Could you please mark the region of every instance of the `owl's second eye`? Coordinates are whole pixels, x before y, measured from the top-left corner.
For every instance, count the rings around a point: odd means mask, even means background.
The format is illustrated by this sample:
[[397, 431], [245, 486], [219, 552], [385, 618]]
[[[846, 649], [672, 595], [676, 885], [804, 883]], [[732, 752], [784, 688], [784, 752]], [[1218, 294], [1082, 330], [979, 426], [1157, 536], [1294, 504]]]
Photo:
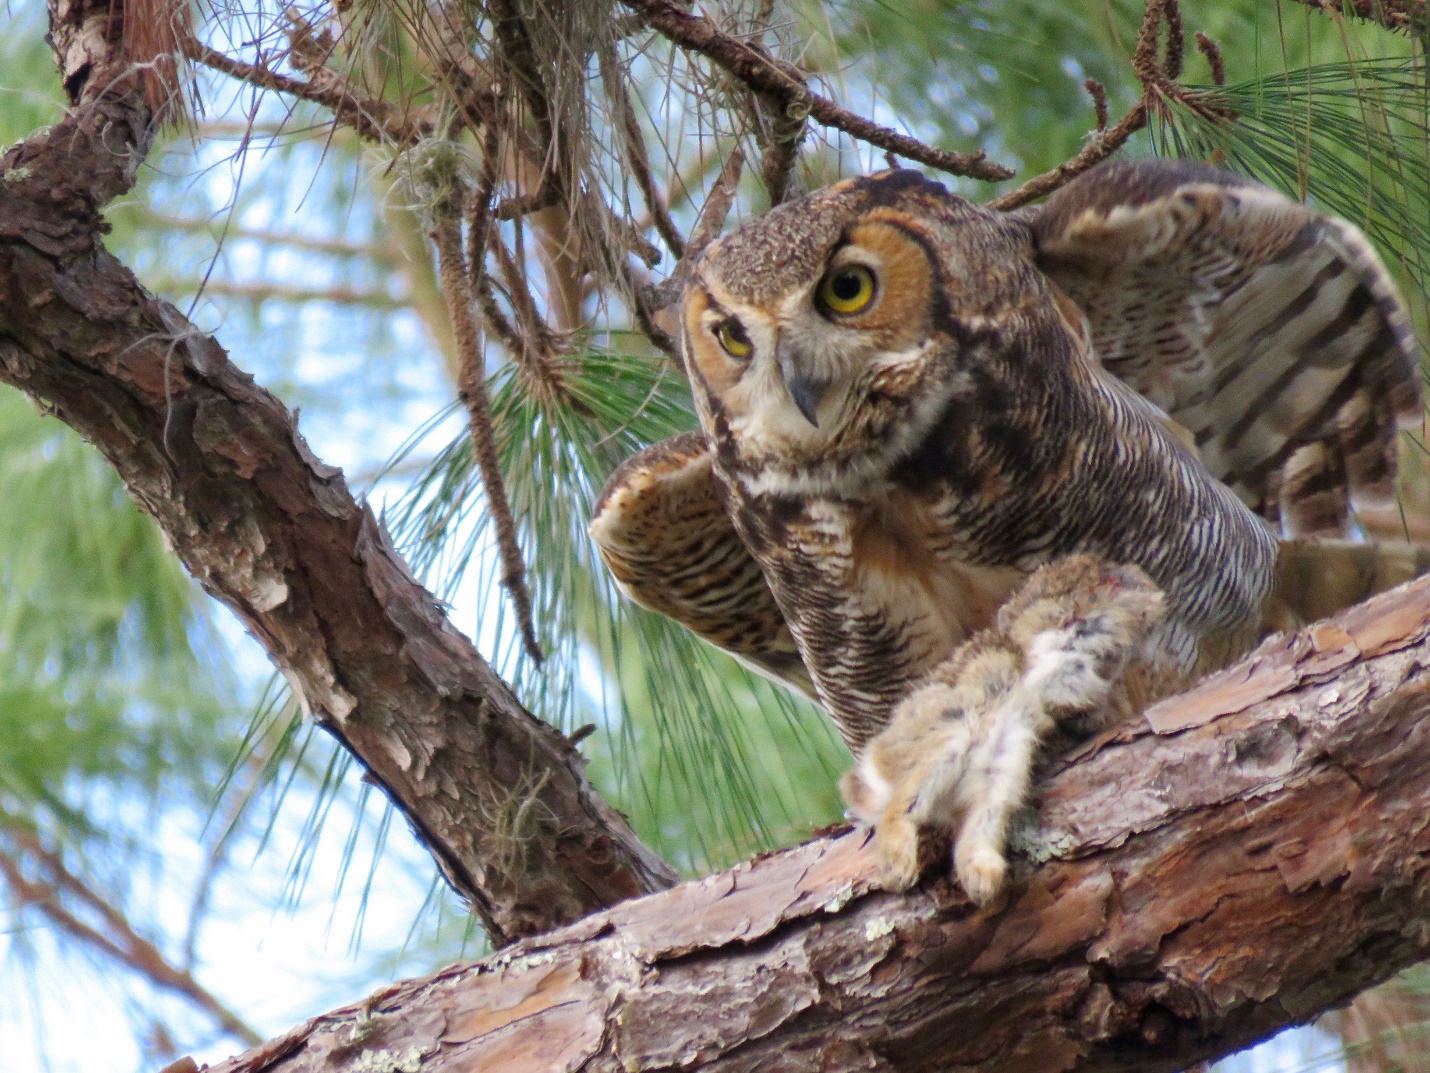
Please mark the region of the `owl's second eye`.
[[861, 312], [872, 303], [876, 291], [874, 274], [864, 265], [849, 265], [830, 272], [820, 283], [817, 293], [818, 301], [827, 309], [837, 314], [852, 314]]
[[752, 352], [753, 346], [747, 334], [740, 323], [736, 320], [727, 320], [718, 325], [715, 329], [715, 335], [722, 348], [731, 356], [740, 359], [747, 359]]

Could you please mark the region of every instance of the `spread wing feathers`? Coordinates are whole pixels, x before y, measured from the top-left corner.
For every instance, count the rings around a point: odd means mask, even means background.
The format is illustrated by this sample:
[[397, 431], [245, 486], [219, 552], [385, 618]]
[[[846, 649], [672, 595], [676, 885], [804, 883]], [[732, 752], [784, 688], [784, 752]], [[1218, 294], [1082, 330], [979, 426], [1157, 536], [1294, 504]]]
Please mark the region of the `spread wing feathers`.
[[[812, 685], [789, 630], [758, 565], [731, 525], [703, 433], [692, 432], [663, 441], [628, 459], [612, 476], [596, 507], [590, 533], [624, 591], [640, 605], [670, 617], [757, 670], [813, 696]], [[1430, 571], [1430, 548], [1410, 543], [1314, 539], [1280, 542], [1273, 588], [1264, 604], [1256, 634], [1295, 630]], [[1214, 669], [1242, 654], [1256, 639], [1249, 633], [1204, 639], [1204, 670]]]
[[711, 458], [703, 432], [695, 431], [664, 440], [627, 459], [612, 475], [595, 508], [589, 532], [618, 583], [635, 603], [671, 618], [757, 670], [813, 696], [813, 687], [793, 638], [758, 565], [729, 520], [722, 489], [711, 468]]
[[1430, 548], [1401, 542], [1363, 543], [1337, 540], [1283, 541], [1279, 549], [1274, 586], [1262, 608], [1262, 633], [1295, 630], [1430, 571]]
[[1420, 352], [1403, 301], [1375, 251], [1356, 227], [1323, 215], [1258, 184], [1206, 167], [1168, 160], [1130, 160], [1103, 164], [1056, 193], [1031, 220], [1041, 267], [1086, 315], [1095, 352], [1106, 369], [1125, 381], [1190, 431], [1207, 468], [1290, 536], [1348, 535], [1350, 506], [1384, 502], [1393, 495], [1398, 427], [1422, 421]]

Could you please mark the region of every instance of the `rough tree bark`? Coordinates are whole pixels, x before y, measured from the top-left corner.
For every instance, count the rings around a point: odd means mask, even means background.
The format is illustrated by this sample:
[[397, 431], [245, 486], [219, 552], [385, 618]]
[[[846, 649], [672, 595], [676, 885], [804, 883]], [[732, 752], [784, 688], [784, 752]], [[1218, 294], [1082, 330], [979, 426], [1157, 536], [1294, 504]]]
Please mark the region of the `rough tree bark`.
[[904, 897], [877, 892], [863, 832], [831, 836], [604, 912], [490, 958], [394, 986], [214, 1068], [214, 1073], [333, 1073], [371, 1069], [480, 1070], [484, 1073], [687, 1070], [834, 1073], [846, 1071], [1171, 1071], [1239, 1049], [1287, 1025], [1303, 1022], [1430, 953], [1430, 588], [1425, 578], [1293, 638], [1275, 638], [1245, 662], [1065, 758], [1042, 784], [1039, 822], [1021, 834], [1010, 892], [1000, 905], [976, 912], [944, 874]]
[[25, 391], [99, 447], [205, 589], [232, 608], [288, 677], [314, 718], [342, 741], [401, 808], [498, 945], [572, 920], [631, 896], [670, 886], [675, 874], [586, 783], [581, 755], [561, 734], [529, 714], [405, 568], [370, 509], [352, 499], [340, 472], [311, 456], [290, 413], [169, 304], [151, 296], [101, 244], [103, 204], [129, 188], [152, 139], [143, 90], [114, 55], [119, 37], [109, 0], [53, 7], [52, 33], [74, 109], [63, 122], [15, 146], [0, 159], [0, 379]]

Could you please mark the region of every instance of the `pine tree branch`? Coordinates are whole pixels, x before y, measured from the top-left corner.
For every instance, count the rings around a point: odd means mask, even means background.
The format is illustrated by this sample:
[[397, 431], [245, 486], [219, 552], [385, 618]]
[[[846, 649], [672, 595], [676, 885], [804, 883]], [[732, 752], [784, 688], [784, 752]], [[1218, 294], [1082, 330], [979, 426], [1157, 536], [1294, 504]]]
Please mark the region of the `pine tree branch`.
[[404, 114], [386, 102], [363, 98], [353, 92], [341, 75], [323, 68], [306, 79], [298, 79], [273, 71], [261, 64], [251, 64], [234, 58], [195, 41], [187, 44], [186, 53], [190, 60], [260, 89], [275, 90], [331, 109], [336, 121], [351, 128], [363, 138], [378, 143], [389, 143], [399, 147], [409, 147], [432, 132], [431, 124]]
[[585, 781], [581, 757], [562, 734], [531, 716], [410, 574], [370, 510], [354, 501], [339, 471], [313, 458], [287, 409], [230, 362], [222, 347], [152, 295], [101, 245], [101, 205], [129, 188], [153, 134], [141, 87], [125, 82], [104, 30], [110, 0], [92, 0], [94, 6], [56, 5], [52, 29], [74, 107], [61, 123], [9, 149], [0, 162], [0, 380], [26, 392], [100, 448], [200, 583], [236, 613], [284, 671], [313, 718], [345, 744], [402, 810], [499, 944], [573, 920], [627, 897], [669, 886], [674, 876]]
[[995, 182], [1011, 177], [1014, 172], [987, 160], [984, 152], [961, 153], [935, 148], [866, 119], [809, 90], [798, 73], [771, 58], [765, 51], [723, 32], [706, 17], [689, 13], [672, 0], [621, 0], [639, 14], [649, 26], [680, 47], [702, 54], [758, 93], [780, 101], [792, 118], [805, 113], [823, 125], [837, 129], [902, 157], [951, 173]]
[[1291, 638], [1274, 638], [1248, 660], [1066, 756], [1042, 779], [1038, 824], [1017, 836], [1011, 886], [1001, 904], [976, 912], [946, 874], [946, 857], [910, 896], [876, 891], [874, 859], [862, 831], [827, 837], [605, 912], [550, 935], [530, 939], [493, 958], [392, 987], [218, 1066], [211, 1073], [342, 1073], [408, 1059], [427, 1073], [666, 1070], [780, 1073], [977, 1069], [981, 1073], [1175, 1071], [1226, 1054], [1314, 1016], [1430, 953], [1430, 579], [1422, 579]]
[[474, 457], [492, 517], [503, 573], [501, 584], [507, 590], [527, 656], [540, 664], [543, 657], [532, 617], [532, 603], [526, 581], [526, 570], [503, 476], [493, 427], [482, 349], [472, 307], [470, 276], [463, 249], [461, 196], [451, 192], [434, 206], [433, 237], [438, 250], [439, 278], [446, 297], [461, 360], [458, 392], [467, 410]]
[[1389, 30], [1412, 34], [1425, 34], [1430, 24], [1427, 20], [1426, 0], [1296, 0], [1305, 6], [1336, 18], [1347, 15], [1379, 25]]
[[[207, 1014], [228, 1034], [250, 1045], [261, 1043], [262, 1037], [195, 979], [191, 973], [172, 964], [155, 945], [137, 932], [125, 916], [72, 872], [32, 834], [7, 823], [5, 837], [16, 845], [24, 856], [16, 859], [0, 850], [0, 873], [18, 903], [32, 906], [72, 939], [139, 974], [156, 987], [181, 996]], [[77, 902], [103, 925], [102, 929], [91, 925], [66, 906], [66, 896]], [[27, 860], [45, 874], [43, 879], [28, 879], [23, 863]]]

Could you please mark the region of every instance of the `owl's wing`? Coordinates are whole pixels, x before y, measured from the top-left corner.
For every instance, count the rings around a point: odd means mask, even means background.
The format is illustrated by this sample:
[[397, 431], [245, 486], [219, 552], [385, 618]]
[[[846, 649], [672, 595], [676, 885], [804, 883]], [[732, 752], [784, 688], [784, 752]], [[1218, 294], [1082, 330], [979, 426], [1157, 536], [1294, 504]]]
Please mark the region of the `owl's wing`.
[[1422, 421], [1420, 349], [1395, 284], [1362, 232], [1344, 221], [1323, 215], [1254, 182], [1214, 169], [1169, 159], [1112, 161], [1088, 172], [1053, 195], [1041, 210], [1028, 216], [1041, 268], [1086, 314], [1094, 350], [1104, 368], [1130, 385], [1190, 432], [1206, 467], [1290, 536], [1348, 534], [1350, 505], [1384, 502], [1393, 495], [1398, 427]]
[[813, 696], [813, 687], [793, 638], [758, 565], [732, 525], [704, 434], [694, 430], [657, 443], [626, 460], [611, 476], [597, 504], [588, 530], [619, 585], [636, 603], [671, 618], [757, 670]]

